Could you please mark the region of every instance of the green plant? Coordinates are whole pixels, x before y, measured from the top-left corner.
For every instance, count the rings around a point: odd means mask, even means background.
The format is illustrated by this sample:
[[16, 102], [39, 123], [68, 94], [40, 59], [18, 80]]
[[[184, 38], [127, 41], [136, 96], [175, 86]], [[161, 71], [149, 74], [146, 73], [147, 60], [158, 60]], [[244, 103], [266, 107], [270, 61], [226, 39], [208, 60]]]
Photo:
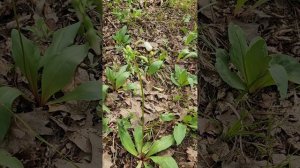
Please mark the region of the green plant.
[[[252, 93], [262, 88], [276, 84], [282, 98], [286, 97], [288, 85], [288, 81], [300, 84], [300, 64], [294, 59], [286, 55], [280, 54], [273, 54], [269, 56], [268, 54], [266, 42], [260, 37], [254, 38], [248, 46], [248, 44], [244, 33], [241, 28], [236, 25], [230, 24], [228, 29], [229, 39], [231, 46], [229, 55], [225, 50], [221, 49], [217, 49], [216, 54], [216, 68], [222, 79], [233, 88], [251, 93]], [[233, 72], [228, 68], [229, 58], [238, 71], [238, 73]]]
[[124, 9], [114, 8], [112, 13], [116, 16], [119, 21], [123, 23], [133, 21], [135, 21], [139, 19], [143, 16], [142, 10], [140, 9], [130, 8]]
[[94, 27], [94, 26], [91, 19], [87, 13], [88, 12], [87, 10], [89, 6], [95, 5], [97, 10], [99, 14], [97, 15], [101, 16], [103, 12], [102, 5], [102, 1], [96, 0], [72, 0], [72, 5], [75, 10], [78, 17], [81, 20], [85, 34], [87, 40], [92, 49], [94, 50], [96, 54], [100, 55], [101, 51], [101, 36]]
[[[137, 62], [137, 58], [139, 58], [144, 61], [149, 62], [147, 57], [136, 56], [136, 53], [128, 45], [124, 51], [127, 52], [127, 63], [132, 65], [132, 69], [137, 73], [140, 85], [142, 101], [141, 104], [141, 114], [142, 112], [141, 119], [139, 125], [135, 127], [133, 134], [133, 141], [130, 134], [127, 129], [129, 128], [128, 124], [124, 124], [124, 120], [118, 121], [118, 134], [121, 141], [122, 146], [130, 153], [138, 159], [137, 168], [141, 168], [143, 166], [147, 168], [150, 167], [149, 161], [151, 160], [158, 165], [163, 168], [174, 168], [178, 167], [176, 161], [170, 156], [155, 156], [157, 153], [169, 148], [171, 146], [176, 142], [177, 146], [181, 143], [185, 136], [186, 132], [186, 127], [179, 124], [176, 126], [172, 135], [165, 136], [158, 140], [152, 141], [154, 142], [149, 141], [144, 144], [145, 138], [145, 125], [144, 116], [145, 100], [143, 84], [141, 72], [139, 66]], [[151, 67], [150, 72], [156, 72], [159, 66]]]
[[[128, 45], [124, 48], [123, 47], [123, 51], [126, 62], [132, 74], [135, 74], [135, 70], [136, 71], [132, 65], [132, 63], [136, 58], [136, 57], [142, 60], [143, 63], [146, 63], [145, 71], [148, 75], [152, 75], [156, 73], [156, 72], [160, 70], [163, 64], [163, 60], [164, 60], [166, 56], [163, 55], [167, 53], [162, 53], [159, 60], [150, 60], [150, 57], [146, 57], [141, 55], [140, 56], [138, 52], [134, 50]], [[137, 66], [136, 68], [138, 68]]]
[[123, 26], [120, 30], [119, 29], [113, 37], [114, 41], [115, 39], [116, 44], [116, 48], [120, 50], [120, 49], [124, 47], [128, 44], [130, 44], [131, 40], [130, 36], [127, 33], [128, 29], [127, 31], [127, 26]]
[[180, 123], [174, 127], [173, 135], [164, 136], [158, 140], [148, 142], [144, 143], [144, 137], [143, 126], [136, 126], [133, 132], [133, 136], [134, 142], [132, 139], [130, 134], [126, 128], [122, 123], [123, 122], [118, 122], [118, 128], [119, 132], [118, 133], [122, 144], [125, 149], [134, 156], [138, 159], [138, 163], [137, 168], [142, 167], [143, 164], [146, 168], [150, 166], [148, 161], [151, 160], [162, 168], [178, 168], [176, 161], [170, 156], [154, 156], [158, 153], [167, 149], [176, 143], [176, 145], [180, 145], [182, 141], [186, 135], [186, 126]]
[[123, 65], [125, 66], [120, 67], [118, 71], [117, 72], [116, 68], [112, 69], [108, 67], [106, 68], [105, 73], [106, 76], [109, 81], [112, 85], [114, 90], [117, 90], [125, 84], [127, 80], [130, 75], [130, 74], [127, 70], [128, 65]]
[[197, 130], [198, 126], [198, 115], [197, 117], [198, 113], [195, 111], [191, 114], [187, 114], [189, 115], [184, 116], [183, 121], [183, 123], [191, 128], [193, 129], [191, 130]]
[[[249, 0], [237, 0], [234, 11], [235, 14], [238, 14], [245, 5], [245, 3]], [[255, 4], [249, 9], [254, 9], [269, 1], [270, 0], [256, 0]]]
[[191, 31], [193, 32], [189, 32], [184, 38], [184, 44], [187, 45], [191, 44], [193, 42], [197, 39], [197, 31]]
[[[16, 65], [21, 71], [28, 81], [29, 88], [32, 92], [38, 105], [42, 106], [48, 103], [49, 104], [58, 103], [71, 100], [100, 100], [100, 83], [97, 81], [91, 81], [83, 83], [70, 92], [65, 94], [63, 97], [49, 101], [55, 93], [64, 88], [67, 84], [71, 82], [73, 76], [79, 63], [81, 63], [86, 56], [88, 51], [88, 45], [72, 45], [73, 42], [81, 23], [77, 23], [72, 25], [71, 25], [54, 32], [53, 36], [53, 40], [50, 46], [46, 50], [44, 56], [40, 58], [40, 53], [38, 47], [33, 42], [28, 39], [17, 30], [12, 30], [12, 55]], [[8, 87], [0, 87], [0, 119], [3, 119], [1, 128], [0, 137], [2, 140], [10, 124], [11, 115], [9, 110], [12, 103], [15, 98], [22, 94], [22, 92], [14, 88]], [[41, 82], [41, 87], [37, 84]]]
[[49, 29], [43, 18], [37, 18], [34, 25], [28, 28], [28, 30], [32, 32], [37, 38], [41, 40], [48, 39], [52, 34], [52, 33]]
[[183, 87], [187, 85], [190, 85], [192, 88], [194, 84], [197, 84], [197, 78], [196, 76], [191, 74], [185, 69], [180, 67], [179, 65], [175, 65], [175, 73], [172, 73], [171, 76], [171, 80], [176, 86]]
[[161, 60], [157, 60], [153, 62], [148, 66], [150, 67], [147, 67], [147, 73], [150, 75], [152, 75], [156, 73], [162, 66], [163, 65], [163, 61]]
[[175, 8], [179, 8], [185, 10], [190, 10], [193, 5], [195, 2], [196, 1], [190, 0], [169, 0], [165, 1], [172, 7]]
[[197, 58], [198, 57], [197, 52], [193, 51], [191, 51], [187, 48], [186, 48], [182, 50], [181, 50], [178, 55], [177, 60], [178, 61], [181, 59], [193, 58]]
[[22, 94], [18, 89], [13, 88], [3, 86], [5, 87], [0, 87], [0, 142], [2, 142], [9, 128], [11, 120], [12, 115], [13, 115], [10, 111], [12, 105], [14, 100], [19, 96]]
[[[73, 41], [81, 24], [80, 22], [61, 29], [53, 33], [53, 40], [50, 46], [46, 50], [44, 56], [40, 58], [40, 53], [38, 47], [31, 41], [16, 30], [12, 30], [12, 55], [16, 64], [24, 75], [28, 81], [30, 89], [33, 93], [37, 102], [41, 105], [45, 105], [51, 97], [69, 83], [72, 79], [79, 63], [81, 63], [88, 53], [88, 45], [72, 45]], [[98, 82], [93, 81], [81, 86], [77, 89], [73, 90], [78, 94], [70, 92], [70, 94], [77, 97], [71, 97], [74, 99], [81, 100], [99, 98], [99, 95], [96, 89], [94, 94], [88, 96], [84, 95], [84, 91], [88, 91], [87, 88], [99, 86]], [[38, 81], [41, 81], [41, 96], [39, 93]], [[40, 69], [42, 69], [42, 73], [39, 74]], [[82, 87], [86, 85], [86, 88]], [[70, 95], [68, 95], [69, 99]]]

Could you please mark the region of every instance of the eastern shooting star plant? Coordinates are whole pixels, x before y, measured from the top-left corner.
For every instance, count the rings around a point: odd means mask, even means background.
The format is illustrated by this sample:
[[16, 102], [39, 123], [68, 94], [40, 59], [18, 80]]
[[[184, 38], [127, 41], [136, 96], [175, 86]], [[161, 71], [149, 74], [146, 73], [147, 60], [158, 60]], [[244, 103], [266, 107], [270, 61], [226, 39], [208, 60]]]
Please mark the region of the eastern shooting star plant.
[[[297, 60], [289, 56], [282, 54], [274, 54], [268, 55], [267, 45], [264, 39], [260, 37], [253, 39], [249, 44], [246, 39], [245, 35], [241, 28], [234, 24], [230, 24], [228, 30], [228, 34], [231, 47], [228, 54], [224, 49], [216, 49], [216, 62], [215, 66], [222, 79], [233, 88], [251, 93], [268, 86], [275, 85], [276, 84], [282, 99], [283, 98], [287, 97], [288, 81], [298, 84], [300, 84], [300, 65]], [[230, 70], [228, 66], [229, 62], [230, 62], [234, 65], [238, 72], [236, 73]]]
[[[22, 35], [20, 31], [14, 29], [11, 33], [12, 45], [12, 56], [16, 65], [27, 79], [29, 88], [32, 92], [35, 98], [36, 103], [40, 106], [72, 100], [99, 100], [101, 88], [99, 81], [91, 81], [83, 83], [72, 91], [57, 99], [51, 100], [54, 94], [63, 89], [66, 85], [70, 83], [76, 71], [77, 66], [81, 63], [88, 54], [89, 46], [85, 44], [81, 45], [73, 45], [74, 40], [81, 25], [81, 22], [76, 23], [58, 30], [53, 35], [53, 39], [51, 45], [46, 50], [44, 56], [40, 56], [41, 52], [37, 46], [23, 35]], [[0, 141], [4, 136], [8, 129], [11, 115], [7, 108], [9, 109], [14, 99], [20, 95], [24, 95], [19, 89], [3, 86], [5, 87], [0, 87], [0, 114], [1, 124], [5, 124], [6, 126], [1, 126]]]

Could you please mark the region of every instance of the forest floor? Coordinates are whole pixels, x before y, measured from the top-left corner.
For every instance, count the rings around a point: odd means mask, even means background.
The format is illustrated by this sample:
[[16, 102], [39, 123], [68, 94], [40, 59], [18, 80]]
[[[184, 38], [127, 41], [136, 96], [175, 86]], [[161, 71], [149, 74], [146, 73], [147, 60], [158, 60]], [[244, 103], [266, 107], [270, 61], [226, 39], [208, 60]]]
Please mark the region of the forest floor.
[[[126, 56], [122, 50], [127, 44], [136, 52], [138, 56], [144, 56], [152, 61], [162, 59], [163, 64], [159, 71], [152, 75], [147, 75], [145, 69], [148, 63], [138, 60], [139, 68], [143, 71], [142, 80], [144, 84], [145, 102], [145, 132], [149, 132], [148, 139], [156, 140], [165, 135], [172, 134], [174, 127], [177, 123], [183, 123], [186, 125], [192, 125], [193, 128], [189, 127], [186, 136], [181, 144], [177, 146], [175, 145], [159, 154], [159, 156], [173, 156], [179, 167], [196, 167], [197, 159], [197, 136], [195, 128], [197, 125], [196, 119], [197, 115], [197, 85], [180, 87], [176, 86], [170, 79], [176, 65], [186, 69], [190, 74], [197, 75], [197, 56], [185, 58], [188, 54], [183, 54], [183, 58], [179, 58], [180, 53], [185, 49], [190, 53], [197, 53], [196, 48], [196, 39], [197, 33], [196, 24], [196, 2], [184, 0], [185, 1], [134, 1], [130, 3], [114, 1], [104, 1], [104, 9], [103, 44], [103, 78], [104, 84], [109, 86], [106, 100], [104, 103], [108, 108], [104, 114], [104, 133], [103, 137], [104, 151], [103, 159], [104, 167], [135, 167], [137, 164], [137, 159], [126, 151], [119, 140], [117, 123], [120, 121], [128, 123], [129, 130], [136, 127], [139, 123], [142, 111], [142, 101], [138, 75], [130, 75], [125, 85], [119, 89], [115, 90], [112, 85], [105, 72], [107, 68], [118, 68], [127, 64]], [[131, 41], [118, 47], [118, 42], [113, 38], [118, 31], [125, 26], [127, 26], [126, 34], [131, 38]], [[194, 39], [189, 43], [185, 43], [186, 38], [190, 33]], [[132, 83], [137, 85], [133, 91], [129, 90], [127, 86]], [[145, 43], [151, 44], [150, 50], [147, 49]], [[188, 116], [190, 121], [187, 120]]]
[[[17, 28], [13, 10], [13, 2], [4, 0], [0, 2], [0, 86], [6, 86], [15, 87], [23, 91], [27, 98], [19, 97], [13, 104], [12, 110], [16, 113], [4, 142], [0, 143], [0, 148], [4, 149], [21, 161], [25, 168], [41, 168], [52, 167], [62, 168], [78, 166], [84, 168], [94, 168], [101, 164], [101, 134], [100, 121], [97, 115], [96, 108], [99, 102], [69, 102], [56, 105], [47, 105], [43, 107], [39, 107], [33, 100], [33, 96], [28, 87], [28, 83], [26, 79], [16, 67], [11, 54], [11, 30]], [[43, 54], [52, 40], [52, 33], [57, 30], [75, 23], [79, 20], [74, 9], [69, 1], [59, 1], [55, 0], [43, 1], [34, 1], [18, 0], [16, 6], [22, 34], [39, 46]], [[91, 59], [87, 59], [79, 65], [71, 83], [61, 91], [57, 96], [62, 95], [62, 93], [74, 88], [74, 86], [85, 81], [96, 80], [100, 80], [100, 67], [99, 56], [91, 51], [90, 58], [94, 57], [93, 67], [91, 64]], [[92, 20], [95, 28], [100, 32], [101, 28], [99, 19], [101, 18], [95, 8], [90, 6], [88, 13]], [[79, 34], [74, 43], [81, 44], [84, 40]], [[26, 126], [20, 121], [25, 121]], [[38, 18], [43, 18], [42, 21]]]
[[[300, 6], [298, 2], [294, 1], [282, 1], [280, 0], [270, 1], [254, 9], [250, 9], [254, 3], [249, 2], [234, 16], [235, 1], [218, 1], [200, 0], [198, 2], [200, 7], [198, 21], [200, 25], [199, 30], [200, 68], [200, 92], [199, 131], [200, 135], [199, 148], [199, 161], [200, 167], [247, 168], [255, 168], [272, 167], [282, 168], [286, 167], [295, 168], [299, 168], [300, 162], [300, 129], [299, 125], [300, 121], [300, 102], [299, 100], [300, 92], [299, 86], [289, 83], [287, 98], [282, 100], [276, 88], [272, 86], [262, 89], [254, 94], [241, 96], [238, 91], [229, 87], [220, 77], [215, 68], [215, 49], [218, 48], [228, 49], [230, 45], [228, 40], [227, 31], [227, 26], [232, 22], [242, 28], [246, 34], [248, 41], [257, 36], [263, 37], [266, 41], [269, 53], [283, 53], [293, 57], [299, 61], [300, 59]], [[255, 64], [252, 68], [256, 68]]]

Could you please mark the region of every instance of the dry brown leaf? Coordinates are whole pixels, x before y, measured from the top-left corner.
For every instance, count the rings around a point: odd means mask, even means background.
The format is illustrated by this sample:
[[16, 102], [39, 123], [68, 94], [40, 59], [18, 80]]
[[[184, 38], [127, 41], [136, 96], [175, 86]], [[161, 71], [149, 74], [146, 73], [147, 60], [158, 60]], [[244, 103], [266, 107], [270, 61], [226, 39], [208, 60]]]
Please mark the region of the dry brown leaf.
[[191, 147], [188, 147], [186, 153], [187, 151], [188, 156], [188, 160], [195, 163], [197, 162], [197, 158], [198, 152]]
[[107, 168], [111, 168], [113, 165], [112, 160], [110, 155], [107, 151], [103, 153], [103, 167]]
[[87, 129], [81, 129], [77, 131], [72, 133], [72, 134], [68, 136], [68, 139], [71, 141], [84, 152], [87, 153], [91, 153], [91, 146], [90, 141], [88, 135], [89, 137], [89, 130]]

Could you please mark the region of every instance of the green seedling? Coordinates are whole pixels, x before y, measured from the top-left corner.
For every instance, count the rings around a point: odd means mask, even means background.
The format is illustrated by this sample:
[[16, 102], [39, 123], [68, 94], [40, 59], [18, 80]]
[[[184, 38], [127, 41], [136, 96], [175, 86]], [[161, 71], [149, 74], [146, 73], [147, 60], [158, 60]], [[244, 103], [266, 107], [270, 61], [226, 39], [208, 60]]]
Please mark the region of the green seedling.
[[193, 110], [188, 113], [190, 114], [188, 114], [185, 116], [184, 116], [183, 120], [182, 120], [184, 124], [191, 128], [193, 130], [197, 130], [198, 126], [198, 115], [197, 111]]
[[[235, 15], [239, 13], [240, 13], [241, 10], [245, 5], [248, 0], [237, 0], [235, 7], [234, 12]], [[269, 1], [270, 0], [256, 0], [255, 4], [254, 5], [250, 7], [250, 9], [254, 9]]]
[[[230, 24], [228, 29], [229, 39], [231, 46], [229, 54], [223, 49], [217, 49], [216, 54], [216, 68], [222, 79], [233, 88], [251, 93], [268, 86], [275, 85], [276, 84], [282, 98], [286, 98], [288, 86], [288, 81], [295, 83], [300, 84], [300, 65], [298, 61], [286, 55], [280, 54], [273, 54], [269, 56], [268, 54], [266, 42], [260, 37], [254, 38], [248, 46], [248, 44], [244, 33], [241, 28], [236, 25]], [[231, 71], [228, 67], [229, 58], [238, 71], [237, 73]]]
[[101, 51], [101, 38], [99, 33], [97, 33], [98, 31], [94, 28], [94, 24], [93, 24], [91, 19], [87, 13], [88, 8], [92, 6], [94, 4], [99, 14], [99, 16], [101, 15], [103, 10], [102, 7], [102, 1], [94, 0], [72, 0], [72, 5], [76, 12], [78, 18], [81, 20], [85, 34], [85, 36], [89, 44], [96, 54], [100, 55]]
[[[56, 93], [62, 89], [71, 82], [77, 67], [87, 55], [89, 49], [87, 45], [72, 45], [81, 23], [78, 23], [71, 25], [54, 32], [53, 36], [53, 40], [49, 48], [47, 48], [43, 57], [40, 56], [40, 52], [37, 46], [18, 31], [13, 29], [11, 34], [12, 42], [12, 55], [16, 65], [27, 79], [29, 87], [33, 94], [38, 105], [42, 106], [49, 104], [58, 103], [71, 100], [100, 100], [100, 83], [96, 81], [92, 81], [83, 83], [70, 92], [65, 94], [63, 97], [49, 101], [53, 96]], [[1, 132], [0, 138], [4, 136], [9, 126], [11, 115], [9, 115], [10, 104], [17, 96], [22, 94], [21, 91], [15, 91], [18, 89], [7, 87], [0, 87], [3, 91], [0, 92], [0, 118], [6, 121], [0, 122], [6, 126], [1, 127], [5, 131]], [[6, 96], [13, 98], [7, 103]], [[41, 87], [37, 84], [41, 82]], [[5, 106], [7, 110], [3, 109]]]
[[187, 48], [186, 48], [182, 50], [181, 50], [178, 55], [177, 60], [178, 61], [181, 59], [193, 58], [197, 58], [198, 57], [197, 52], [193, 51], [191, 51]]
[[174, 144], [179, 145], [181, 144], [186, 135], [186, 131], [187, 127], [185, 125], [181, 124], [176, 125], [173, 132], [173, 135], [164, 136], [158, 140], [148, 142], [144, 143], [144, 137], [143, 127], [139, 126], [135, 127], [133, 134], [134, 142], [132, 139], [130, 134], [121, 121], [118, 124], [119, 135], [121, 143], [126, 150], [138, 159], [138, 162], [136, 168], [140, 168], [143, 166], [146, 168], [150, 166], [149, 160], [151, 160], [162, 168], [178, 168], [176, 161], [170, 156], [156, 156], [156, 154], [169, 148]]
[[48, 39], [52, 34], [52, 33], [49, 29], [43, 18], [38, 18], [35, 22], [35, 24], [27, 29], [32, 32], [37, 38], [37, 39], [41, 40]]
[[139, 19], [143, 16], [142, 10], [140, 9], [131, 8], [123, 9], [115, 8], [112, 13], [114, 14], [121, 23], [127, 23], [125, 22], [135, 21]]
[[127, 26], [123, 26], [120, 30], [116, 32], [116, 33], [113, 37], [114, 41], [115, 39], [116, 44], [116, 48], [119, 50], [124, 47], [128, 44], [130, 44], [131, 40], [130, 36], [127, 33], [128, 29], [127, 31]]
[[132, 74], [135, 74], [135, 70], [134, 70], [133, 66], [131, 66], [133, 61], [137, 58], [141, 59], [142, 61], [142, 62], [146, 63], [145, 71], [148, 75], [152, 75], [156, 73], [156, 72], [160, 70], [163, 64], [163, 60], [161, 60], [161, 59], [165, 59], [162, 55], [161, 58], [160, 60], [149, 60], [149, 57], [146, 57], [141, 55], [140, 56], [138, 52], [134, 50], [128, 45], [123, 49], [124, 56], [126, 61], [129, 66], [128, 69], [129, 68]]
[[187, 10], [186, 11], [191, 9], [191, 8], [195, 2], [196, 1], [190, 0], [169, 0], [165, 1], [172, 7], [175, 8], [179, 8], [183, 10]]
[[191, 32], [189, 32], [184, 38], [184, 43], [186, 46], [189, 45], [194, 42], [197, 38], [197, 32], [195, 31]]
[[126, 62], [128, 66], [128, 68], [133, 75], [135, 74], [135, 71], [131, 63], [136, 59], [136, 57], [139, 53], [131, 48], [128, 44], [124, 49], [123, 47], [123, 54]]
[[175, 116], [173, 113], [163, 113], [165, 114], [161, 114], [160, 117], [161, 120], [167, 122], [175, 120], [176, 117]]
[[183, 87], [187, 85], [190, 85], [192, 88], [194, 84], [197, 84], [197, 78], [196, 76], [189, 73], [186, 69], [182, 68], [178, 65], [175, 65], [175, 72], [171, 74], [171, 80], [176, 86]]
[[130, 9], [124, 9], [114, 8], [112, 14], [122, 23], [127, 22], [127, 16], [129, 15], [130, 11]]
[[188, 23], [191, 21], [191, 15], [187, 14], [183, 17], [183, 22], [187, 24]]
[[159, 71], [161, 68], [163, 64], [163, 61], [162, 60], [158, 60], [153, 62], [147, 67], [147, 74], [152, 75]]
[[127, 70], [128, 65], [125, 65], [121, 67], [120, 68], [118, 71], [115, 69], [111, 69], [108, 67], [106, 68], [105, 73], [106, 76], [109, 81], [112, 85], [114, 90], [117, 90], [124, 85], [125, 85], [126, 82], [130, 75], [130, 71], [129, 73]]

